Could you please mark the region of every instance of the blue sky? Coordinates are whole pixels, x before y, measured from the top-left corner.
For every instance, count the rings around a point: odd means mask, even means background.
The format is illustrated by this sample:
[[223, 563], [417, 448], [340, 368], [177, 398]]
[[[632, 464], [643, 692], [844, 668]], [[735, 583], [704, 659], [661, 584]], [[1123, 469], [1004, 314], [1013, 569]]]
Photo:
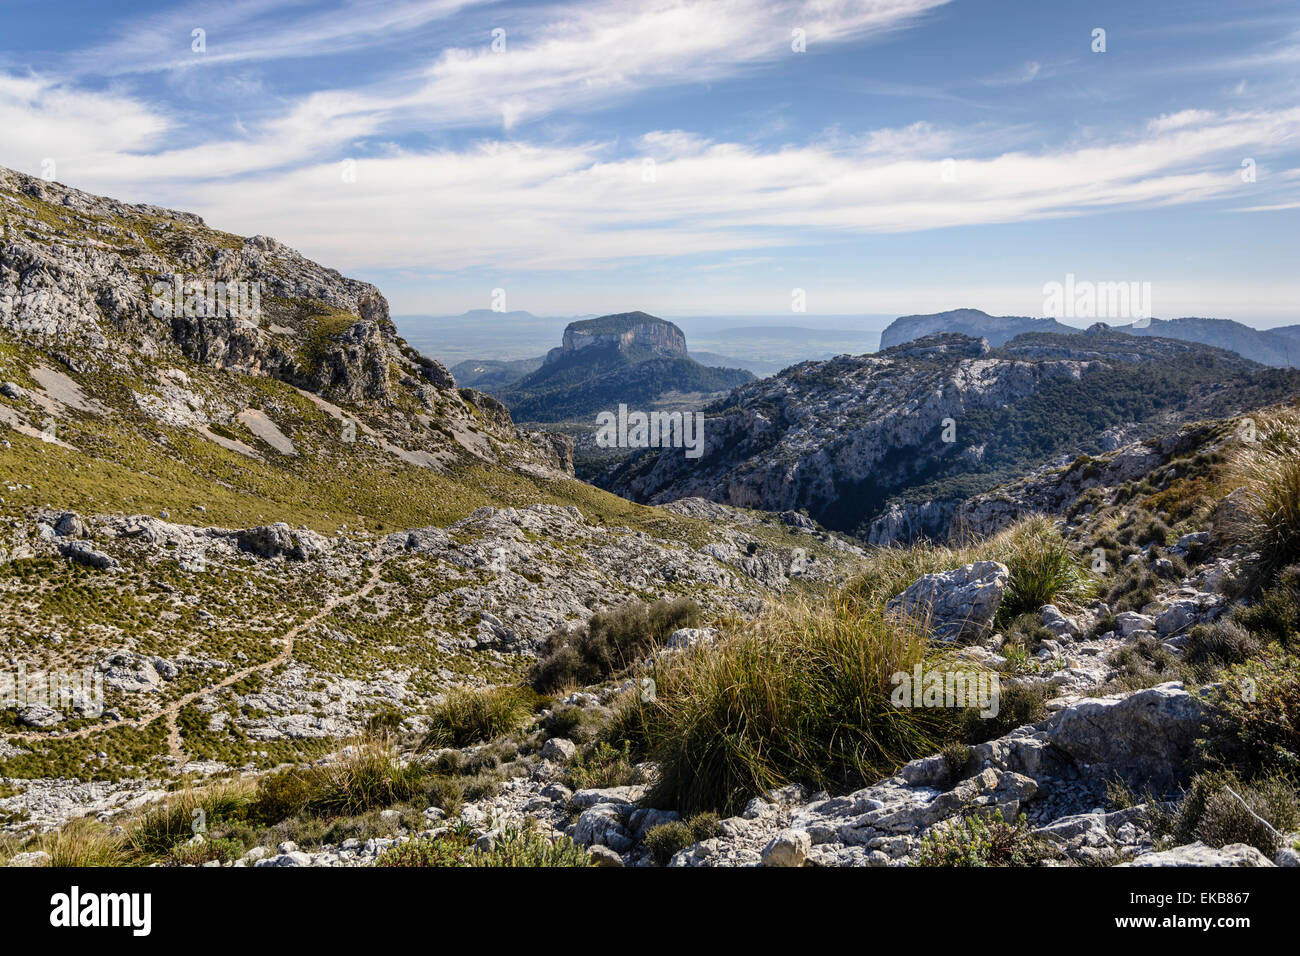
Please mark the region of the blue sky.
[[[1045, 282], [1149, 282], [1156, 316], [1213, 315], [1268, 326], [1300, 322], [1300, 7], [1290, 2], [1046, 2], [1042, 0], [752, 0], [732, 3], [596, 0], [575, 4], [418, 0], [327, 2], [118, 3], [0, 0], [0, 164], [105, 194], [197, 211], [218, 229], [275, 236], [315, 259], [380, 285], [397, 313], [449, 313], [490, 306], [501, 288], [508, 308], [560, 315], [642, 309], [664, 315], [785, 313], [801, 288], [810, 314], [924, 312], [970, 305], [998, 313], [1043, 314]], [[1105, 52], [1093, 51], [1095, 29], [1105, 30]]]

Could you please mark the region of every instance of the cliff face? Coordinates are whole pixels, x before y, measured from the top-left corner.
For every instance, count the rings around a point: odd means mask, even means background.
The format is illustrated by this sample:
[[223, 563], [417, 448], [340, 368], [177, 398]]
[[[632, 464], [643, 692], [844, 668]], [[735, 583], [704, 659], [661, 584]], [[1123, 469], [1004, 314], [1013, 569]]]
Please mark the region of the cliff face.
[[675, 324], [641, 312], [631, 312], [571, 323], [564, 332], [561, 347], [548, 355], [548, 363], [585, 349], [609, 348], [641, 358], [688, 358], [685, 336]]
[[628, 312], [569, 323], [559, 347], [551, 349], [541, 367], [495, 392], [509, 407], [517, 420], [547, 423], [572, 422], [624, 404], [653, 404], [669, 393], [717, 395], [754, 378], [747, 370], [704, 367], [689, 356], [683, 331], [672, 323], [643, 312]]

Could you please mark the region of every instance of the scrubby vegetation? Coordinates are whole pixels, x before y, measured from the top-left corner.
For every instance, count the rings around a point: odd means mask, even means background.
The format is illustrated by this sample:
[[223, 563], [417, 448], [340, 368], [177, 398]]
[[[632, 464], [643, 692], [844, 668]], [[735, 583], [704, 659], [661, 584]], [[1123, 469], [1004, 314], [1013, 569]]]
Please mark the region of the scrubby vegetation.
[[1098, 585], [1077, 556], [1072, 552], [1052, 519], [1041, 515], [1028, 517], [990, 538], [964, 545], [946, 546], [923, 542], [912, 546], [879, 549], [869, 556], [865, 570], [845, 586], [844, 594], [847, 600], [864, 605], [881, 605], [907, 588], [918, 577], [979, 561], [999, 561], [1007, 566], [1010, 577], [998, 620], [1004, 624], [1024, 612], [1035, 611], [1044, 604], [1056, 602], [1071, 607], [1092, 597]]
[[1047, 518], [1037, 517], [1021, 522], [991, 543], [993, 549], [1007, 565], [1010, 575], [999, 611], [999, 620], [1007, 621], [1022, 613], [1035, 612], [1045, 604], [1060, 602], [1068, 606], [1079, 605], [1096, 592], [1096, 582], [1071, 552], [1056, 525]]
[[559, 629], [548, 637], [539, 662], [532, 676], [533, 685], [538, 691], [548, 692], [568, 687], [594, 684], [625, 670], [664, 644], [674, 631], [681, 628], [698, 627], [702, 617], [700, 607], [692, 601], [681, 599], [672, 601], [661, 600], [649, 605], [642, 602], [631, 602], [613, 611], [594, 614], [585, 624], [571, 630]]
[[1255, 588], [1267, 586], [1282, 568], [1300, 561], [1300, 421], [1293, 412], [1260, 417], [1255, 423], [1255, 442], [1244, 442], [1233, 461], [1234, 476], [1239, 485], [1241, 507], [1233, 521], [1233, 534], [1254, 555], [1250, 568], [1250, 584]]
[[1012, 822], [1005, 821], [1000, 810], [995, 810], [988, 819], [975, 815], [966, 816], [945, 827], [932, 829], [923, 839], [918, 864], [924, 866], [966, 867], [1029, 866], [1037, 864], [1044, 855], [1043, 847], [1030, 835], [1030, 828], [1024, 814]]
[[433, 747], [463, 747], [477, 742], [490, 740], [519, 728], [528, 718], [531, 712], [530, 702], [525, 691], [505, 686], [483, 689], [454, 688], [447, 694], [444, 702], [433, 709], [430, 715], [430, 728], [421, 743], [421, 750]]
[[404, 841], [384, 852], [374, 864], [380, 867], [583, 867], [591, 865], [586, 852], [566, 837], [560, 836], [552, 841], [532, 828], [507, 827], [502, 830], [490, 849], [478, 849], [466, 834], [452, 834]]
[[717, 836], [720, 831], [720, 821], [716, 813], [699, 813], [685, 820], [677, 820], [655, 826], [649, 829], [645, 835], [644, 842], [655, 865], [666, 866], [677, 852], [698, 842]]
[[1291, 779], [1277, 775], [1266, 775], [1248, 783], [1232, 772], [1212, 772], [1198, 775], [1191, 782], [1181, 805], [1168, 825], [1174, 841], [1179, 844], [1199, 841], [1215, 848], [1237, 843], [1249, 843], [1271, 859], [1282, 844], [1282, 836], [1300, 828], [1300, 802]]
[[919, 630], [887, 620], [881, 609], [834, 601], [824, 605], [794, 602], [773, 612], [748, 630], [706, 651], [688, 652], [654, 670], [656, 694], [651, 700], [635, 694], [625, 703], [613, 733], [626, 735], [633, 746], [657, 762], [659, 772], [653, 802], [688, 813], [712, 810], [735, 812], [753, 795], [790, 782], [803, 782], [817, 789], [843, 790], [877, 778], [906, 760], [934, 751], [949, 718], [937, 710], [893, 707], [889, 701], [895, 672], [908, 672], [925, 658], [926, 640]]

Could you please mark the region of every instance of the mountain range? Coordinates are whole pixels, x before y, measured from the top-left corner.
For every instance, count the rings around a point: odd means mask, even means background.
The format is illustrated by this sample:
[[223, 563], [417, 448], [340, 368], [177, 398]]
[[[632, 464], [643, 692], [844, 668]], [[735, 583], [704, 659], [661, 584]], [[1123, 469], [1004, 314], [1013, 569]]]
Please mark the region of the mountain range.
[[[1260, 330], [1232, 320], [1205, 318], [1186, 318], [1164, 319], [1152, 318], [1143, 323], [1108, 326], [1114, 331], [1136, 336], [1153, 336], [1198, 343], [1229, 350], [1264, 365], [1295, 368], [1300, 363], [1300, 324]], [[1023, 333], [1040, 332], [1079, 334], [1082, 330], [1050, 318], [1035, 318], [1023, 316], [992, 316], [980, 310], [966, 308], [931, 314], [902, 316], [894, 320], [881, 335], [881, 349], [888, 348], [939, 332], [952, 332], [985, 338], [996, 347]]]
[[648, 449], [597, 479], [601, 485], [634, 500], [654, 503], [695, 495], [734, 506], [770, 510], [803, 510], [827, 527], [855, 533], [874, 543], [892, 543], [897, 520], [878, 526], [900, 499], [927, 504], [936, 517], [928, 523], [905, 522], [911, 533], [946, 539], [952, 507], [971, 493], [1024, 472], [1085, 453], [1098, 453], [1200, 417], [1230, 415], [1300, 391], [1300, 372], [1265, 367], [1229, 351], [1173, 339], [1132, 336], [1100, 326], [1085, 334], [1023, 332], [994, 348], [987, 339], [943, 331], [868, 355], [802, 363], [773, 377], [742, 386], [706, 409], [705, 454], [692, 462], [673, 449]]

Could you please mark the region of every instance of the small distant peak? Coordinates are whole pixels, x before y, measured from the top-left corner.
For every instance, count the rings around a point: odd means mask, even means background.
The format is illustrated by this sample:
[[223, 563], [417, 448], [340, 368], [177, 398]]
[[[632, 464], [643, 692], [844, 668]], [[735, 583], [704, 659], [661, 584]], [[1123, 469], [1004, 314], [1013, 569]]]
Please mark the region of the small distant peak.
[[1090, 335], [1102, 335], [1112, 331], [1111, 327], [1106, 322], [1097, 322], [1090, 326], [1085, 330], [1085, 334]]

